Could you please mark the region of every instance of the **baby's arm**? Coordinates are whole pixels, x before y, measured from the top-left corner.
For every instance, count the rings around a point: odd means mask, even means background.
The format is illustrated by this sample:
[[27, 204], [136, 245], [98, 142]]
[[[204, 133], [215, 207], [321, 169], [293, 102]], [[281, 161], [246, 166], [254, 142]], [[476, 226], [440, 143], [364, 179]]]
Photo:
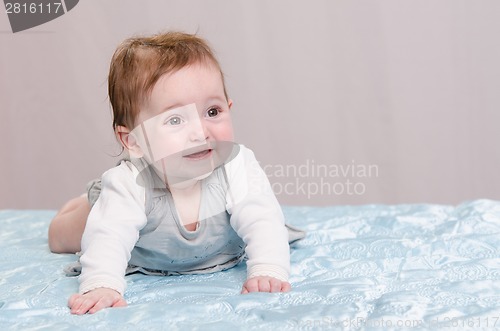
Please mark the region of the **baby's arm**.
[[288, 280], [290, 264], [288, 237], [288, 232], [285, 226], [284, 217], [279, 204], [272, 190], [266, 175], [254, 157], [253, 152], [242, 146], [239, 155], [226, 165], [229, 185], [228, 210], [231, 214], [231, 225], [246, 244], [247, 262], [247, 280], [242, 287], [242, 293], [257, 292], [285, 292], [291, 289]]
[[80, 259], [82, 266], [82, 272], [79, 279], [80, 283], [80, 293], [72, 296], [68, 303], [73, 313], [77, 314], [92, 313], [107, 307], [122, 306], [126, 304], [122, 296], [125, 289], [125, 281], [124, 277], [132, 249], [138, 239], [140, 230], [146, 223], [146, 219], [144, 207], [144, 189], [136, 184], [137, 169], [129, 163], [122, 163], [121, 165], [106, 172], [102, 178], [102, 190], [99, 197], [89, 215], [82, 241], [82, 255]]

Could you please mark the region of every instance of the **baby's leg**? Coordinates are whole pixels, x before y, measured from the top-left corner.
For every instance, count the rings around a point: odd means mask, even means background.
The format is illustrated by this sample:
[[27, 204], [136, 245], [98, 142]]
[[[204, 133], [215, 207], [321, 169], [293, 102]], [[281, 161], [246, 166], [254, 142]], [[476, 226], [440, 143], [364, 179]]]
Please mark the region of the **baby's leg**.
[[75, 253], [81, 251], [81, 240], [86, 223], [90, 210], [90, 206], [86, 197], [80, 196], [69, 201], [63, 206], [51, 222], [48, 233], [48, 240], [50, 250], [55, 253]]

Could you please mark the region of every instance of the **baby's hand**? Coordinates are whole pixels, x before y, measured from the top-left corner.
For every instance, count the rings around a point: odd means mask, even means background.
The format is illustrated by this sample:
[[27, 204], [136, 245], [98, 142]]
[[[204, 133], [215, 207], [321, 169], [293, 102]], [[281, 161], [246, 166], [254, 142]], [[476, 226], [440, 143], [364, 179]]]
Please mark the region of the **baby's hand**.
[[82, 315], [88, 312], [88, 313], [92, 314], [102, 309], [110, 307], [123, 307], [127, 305], [121, 294], [114, 290], [107, 288], [97, 288], [82, 295], [78, 294], [75, 294], [70, 297], [68, 304], [72, 314]]
[[264, 276], [258, 276], [248, 279], [244, 284], [241, 293], [246, 294], [252, 292], [287, 292], [291, 289], [291, 285], [287, 282], [272, 277]]

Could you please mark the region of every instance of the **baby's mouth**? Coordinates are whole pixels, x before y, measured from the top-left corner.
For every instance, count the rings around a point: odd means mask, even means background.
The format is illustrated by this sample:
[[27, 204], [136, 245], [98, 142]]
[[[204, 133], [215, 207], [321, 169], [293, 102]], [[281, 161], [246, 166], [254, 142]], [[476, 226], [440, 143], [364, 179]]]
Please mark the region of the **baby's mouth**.
[[202, 159], [209, 156], [212, 153], [213, 149], [212, 149], [208, 146], [201, 146], [199, 147], [186, 150], [183, 154], [183, 158], [185, 158], [193, 160], [197, 160]]

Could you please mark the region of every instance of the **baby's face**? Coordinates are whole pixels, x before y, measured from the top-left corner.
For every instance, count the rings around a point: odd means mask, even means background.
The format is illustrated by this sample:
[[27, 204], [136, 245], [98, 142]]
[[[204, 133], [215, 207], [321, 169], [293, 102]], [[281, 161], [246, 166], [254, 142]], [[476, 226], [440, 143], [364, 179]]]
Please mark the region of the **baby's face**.
[[153, 88], [149, 101], [141, 109], [136, 122], [138, 126], [132, 131], [147, 161], [153, 164], [158, 171], [170, 185], [208, 176], [214, 168], [222, 164], [228, 158], [233, 146], [233, 131], [229, 110], [231, 103], [225, 97], [221, 74], [215, 67], [202, 64], [194, 64], [173, 73], [167, 74], [161, 77]]

